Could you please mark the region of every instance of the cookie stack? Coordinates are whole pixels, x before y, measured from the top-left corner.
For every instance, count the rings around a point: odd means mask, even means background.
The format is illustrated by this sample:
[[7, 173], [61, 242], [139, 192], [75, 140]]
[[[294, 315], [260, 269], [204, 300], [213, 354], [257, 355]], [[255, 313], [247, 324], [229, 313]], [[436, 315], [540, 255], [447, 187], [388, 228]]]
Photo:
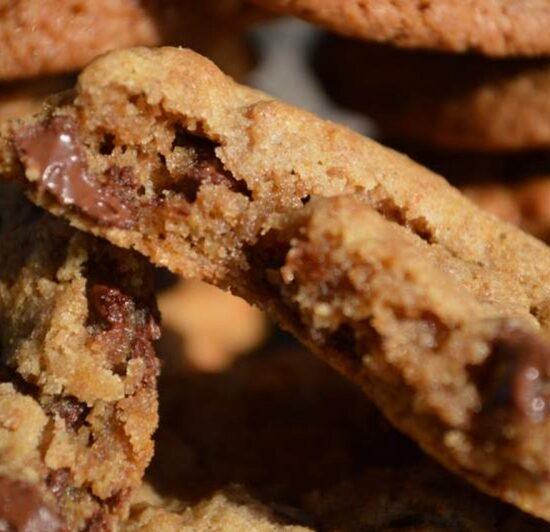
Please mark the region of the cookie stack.
[[[17, 530], [376, 530], [383, 529], [546, 530], [550, 519], [550, 250], [545, 243], [479, 209], [444, 178], [383, 145], [233, 81], [209, 60], [188, 49], [139, 47], [114, 51], [98, 58], [81, 72], [74, 90], [54, 98], [41, 112], [4, 123], [0, 134], [0, 376], [0, 523]], [[436, 8], [438, 22], [459, 21], [437, 6], [455, 6], [455, 2], [425, 2], [417, 13], [405, 2], [340, 3], [266, 2], [262, 3], [303, 13], [338, 30], [343, 21], [374, 38], [427, 46], [430, 37], [447, 49], [477, 48], [490, 53], [540, 53], [547, 37], [541, 30], [546, 3], [533, 1], [530, 13], [510, 3], [480, 3], [480, 13], [460, 9], [465, 22], [445, 32], [429, 23]], [[254, 347], [263, 337], [262, 318], [245, 306], [196, 284], [180, 284], [166, 270], [184, 279], [205, 281], [254, 303], [301, 343], [282, 336], [255, 354], [232, 361], [235, 352]], [[167, 327], [160, 329], [152, 266], [165, 268], [166, 290], [159, 297]], [[232, 334], [244, 323], [236, 343], [216, 315], [226, 315]]]

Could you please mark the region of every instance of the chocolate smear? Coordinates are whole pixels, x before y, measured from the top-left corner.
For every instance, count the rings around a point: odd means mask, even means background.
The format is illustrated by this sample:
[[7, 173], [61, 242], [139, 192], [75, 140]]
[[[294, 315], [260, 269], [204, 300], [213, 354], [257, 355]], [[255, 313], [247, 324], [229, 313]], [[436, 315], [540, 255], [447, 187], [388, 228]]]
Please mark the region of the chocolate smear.
[[131, 229], [135, 224], [135, 213], [128, 200], [124, 185], [120, 180], [107, 179], [104, 183], [89, 171], [83, 147], [78, 137], [77, 125], [74, 119], [68, 116], [55, 116], [46, 121], [23, 128], [14, 134], [14, 144], [24, 165], [39, 172], [38, 188], [42, 192], [46, 191], [53, 195], [61, 205], [76, 207], [89, 217], [104, 225]]
[[543, 340], [536, 335], [518, 329], [510, 328], [503, 333], [494, 343], [492, 352], [488, 361], [488, 370], [481, 388], [484, 398], [482, 416], [495, 415], [499, 418], [499, 414], [510, 409], [524, 418], [536, 422], [542, 422], [550, 413], [550, 343]]

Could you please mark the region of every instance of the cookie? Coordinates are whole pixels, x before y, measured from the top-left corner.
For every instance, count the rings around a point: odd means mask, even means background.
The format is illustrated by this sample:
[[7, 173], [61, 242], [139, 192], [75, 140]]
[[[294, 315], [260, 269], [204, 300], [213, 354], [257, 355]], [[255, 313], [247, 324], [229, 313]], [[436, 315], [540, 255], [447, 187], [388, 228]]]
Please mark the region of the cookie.
[[[456, 470], [485, 490], [546, 518], [548, 458], [543, 452], [548, 430], [547, 414], [532, 412], [530, 398], [543, 405], [548, 343], [542, 332], [550, 325], [549, 279], [550, 252], [545, 244], [479, 210], [441, 178], [400, 155], [354, 133], [234, 83], [209, 62], [190, 51], [166, 48], [157, 50], [138, 49], [110, 54], [93, 63], [80, 77], [75, 98], [49, 113], [15, 125], [3, 136], [1, 171], [3, 178], [21, 181], [34, 202], [70, 219], [76, 226], [147, 255], [153, 261], [185, 276], [199, 276], [259, 304], [325, 358], [362, 384], [391, 420], [452, 469]], [[336, 307], [343, 294], [366, 310], [377, 303], [358, 286], [356, 295], [330, 283], [339, 266], [323, 268], [314, 261], [278, 271], [295, 255], [287, 255], [291, 240], [269, 243], [264, 235], [308, 204], [312, 196], [353, 195], [365, 208], [338, 203], [317, 207], [330, 225], [335, 208], [340, 214], [339, 232], [347, 236], [364, 217], [389, 238], [375, 240], [375, 253], [402, 256], [404, 270], [391, 270], [401, 259], [383, 260], [395, 300], [373, 333], [369, 317]], [[515, 383], [524, 382], [526, 367], [516, 363], [519, 351], [541, 376], [529, 386], [501, 384], [514, 392], [503, 407], [494, 396], [501, 368]], [[353, 263], [346, 245], [341, 248], [336, 246], [317, 249], [317, 256]], [[367, 265], [359, 267], [362, 282], [369, 286], [369, 258], [358, 254]], [[304, 274], [306, 286], [292, 285], [292, 278]], [[479, 411], [490, 412], [493, 404], [498, 414], [478, 417]], [[479, 379], [494, 378], [495, 385], [483, 386]], [[503, 418], [496, 428], [486, 419]], [[305, 295], [301, 301], [286, 285]], [[371, 230], [362, 223], [358, 235]]]
[[140, 496], [133, 502], [129, 519], [120, 525], [121, 532], [155, 532], [159, 530], [163, 532], [219, 532], [249, 530], [261, 532], [309, 532], [305, 527], [282, 524], [267, 507], [254, 500], [240, 489], [236, 488], [218, 492], [206, 499], [195, 504], [191, 504], [172, 499], [165, 499], [153, 491], [150, 486], [144, 485]]
[[71, 0], [60, 3], [55, 0], [14, 0], [3, 8], [0, 24], [0, 81], [41, 76], [81, 69], [97, 56], [110, 50], [138, 45], [183, 44], [196, 49], [218, 61], [235, 74], [241, 73], [249, 64], [250, 54], [241, 38], [237, 36], [256, 15], [239, 0], [212, 1], [197, 3], [192, 1], [148, 0]]
[[507, 185], [498, 183], [464, 187], [463, 192], [479, 206], [507, 221], [521, 227], [526, 231], [536, 236], [545, 242], [550, 243], [550, 177], [540, 177], [521, 183], [513, 185]]
[[374, 121], [383, 136], [451, 150], [489, 151], [547, 149], [550, 145], [550, 62], [546, 59], [493, 59], [472, 55], [455, 55], [429, 52], [397, 50], [389, 46], [373, 45], [334, 36], [324, 36], [316, 46], [313, 59], [315, 70], [328, 94], [340, 105], [365, 114]]
[[546, 30], [550, 21], [550, 7], [545, 0], [529, 0], [525, 1], [511, 0], [470, 0], [459, 2], [452, 0], [428, 0], [420, 2], [411, 2], [407, 0], [347, 0], [344, 5], [340, 0], [251, 0], [256, 4], [283, 14], [292, 14], [342, 34], [370, 41], [382, 42], [406, 48], [426, 48], [451, 52], [475, 51], [492, 56], [524, 55], [529, 56], [543, 55], [550, 53], [550, 38]]
[[0, 404], [0, 525], [11, 530], [109, 530], [126, 515], [132, 490], [139, 485], [153, 451], [152, 435], [157, 425], [157, 402], [156, 379], [158, 367], [152, 343], [158, 336], [153, 300], [151, 269], [140, 257], [73, 230], [66, 224], [36, 209], [11, 185], [1, 184], [0, 189], [0, 236], [2, 243], [0, 251]]
[[176, 370], [188, 365], [202, 371], [217, 371], [228, 366], [240, 355], [252, 350], [260, 344], [266, 335], [267, 323], [262, 313], [241, 299], [202, 282], [194, 281], [178, 282], [178, 284], [160, 294], [158, 302], [162, 317], [164, 331], [160, 342], [167, 345], [164, 350], [173, 349], [182, 353], [182, 358], [173, 361]]
[[[163, 372], [160, 387], [161, 417], [157, 449], [149, 478], [165, 501], [149, 502], [158, 508], [179, 501], [178, 509], [212, 504], [212, 493], [222, 507], [235, 502], [233, 485], [237, 483], [253, 500], [261, 500], [276, 521], [313, 530], [386, 530], [400, 527], [406, 530], [478, 530], [482, 531], [513, 530], [543, 530], [547, 526], [506, 505], [477, 492], [445, 471], [423, 455], [414, 444], [391, 428], [357, 388], [302, 348], [286, 340], [238, 360], [230, 367], [216, 374], [206, 374], [189, 370], [177, 376]], [[162, 359], [179, 358], [182, 354], [161, 351]], [[141, 505], [153, 523], [155, 514], [145, 505]]]

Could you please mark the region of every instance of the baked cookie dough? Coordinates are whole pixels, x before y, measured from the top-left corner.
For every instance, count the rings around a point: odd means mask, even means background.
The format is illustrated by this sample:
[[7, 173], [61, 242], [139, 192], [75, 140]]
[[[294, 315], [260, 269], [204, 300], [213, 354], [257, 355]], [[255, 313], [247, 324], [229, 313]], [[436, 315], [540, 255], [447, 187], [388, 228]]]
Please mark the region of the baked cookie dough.
[[399, 50], [389, 46], [373, 45], [326, 34], [316, 46], [313, 59], [315, 70], [325, 89], [336, 103], [364, 114], [373, 119], [382, 136], [450, 150], [499, 151], [546, 149], [550, 148], [550, 61], [546, 59], [493, 59], [472, 55], [452, 55], [434, 52]]
[[529, 56], [544, 55], [550, 53], [550, 36], [547, 30], [550, 23], [550, 6], [546, 0], [423, 0], [419, 1], [403, 0], [251, 0], [256, 4], [283, 14], [295, 15], [345, 35], [371, 41], [383, 42], [402, 47], [413, 48], [427, 48], [452, 52], [474, 51], [493, 56], [525, 55]]
[[[533, 513], [548, 518], [550, 458], [546, 452], [550, 429], [547, 392], [549, 345], [546, 333], [550, 325], [550, 251], [545, 244], [479, 210], [443, 179], [400, 155], [352, 132], [235, 83], [205, 59], [190, 51], [165, 48], [119, 51], [99, 59], [80, 76], [74, 99], [26, 122], [17, 122], [3, 137], [0, 168], [3, 178], [23, 182], [32, 200], [75, 224], [120, 246], [138, 250], [156, 263], [185, 276], [196, 276], [227, 288], [264, 308], [307, 345], [358, 382], [393, 422], [449, 467], [482, 488]], [[344, 193], [353, 198], [313, 202], [312, 196], [337, 196]]]
[[110, 530], [127, 515], [132, 490], [140, 485], [144, 471], [153, 453], [152, 435], [157, 425], [157, 399], [156, 380], [158, 365], [152, 342], [159, 337], [152, 292], [151, 267], [138, 255], [118, 249], [77, 231], [33, 206], [12, 185], [0, 184], [0, 351], [2, 355], [0, 366], [0, 528], [7, 530]]

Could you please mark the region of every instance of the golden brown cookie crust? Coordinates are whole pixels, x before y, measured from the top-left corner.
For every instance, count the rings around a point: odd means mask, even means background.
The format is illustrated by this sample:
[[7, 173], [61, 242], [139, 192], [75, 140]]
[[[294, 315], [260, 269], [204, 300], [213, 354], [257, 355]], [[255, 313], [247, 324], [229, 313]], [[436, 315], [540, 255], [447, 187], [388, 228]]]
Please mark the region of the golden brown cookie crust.
[[525, 55], [530, 56], [549, 54], [550, 50], [550, 37], [546, 31], [550, 20], [550, 7], [545, 0], [465, 0], [458, 2], [454, 0], [426, 0], [422, 1], [400, 0], [252, 0], [258, 5], [282, 13], [295, 15], [345, 35], [373, 41], [390, 43], [401, 47], [424, 48], [456, 52], [474, 51], [493, 56]]
[[[427, 450], [486, 490], [539, 515], [546, 515], [548, 458], [541, 450], [546, 444], [548, 422], [509, 421], [518, 436], [495, 443], [478, 449], [471, 445], [479, 430], [472, 428], [476, 410], [485, 404], [463, 364], [482, 365], [494, 350], [515, 353], [523, 348], [545, 364], [546, 341], [537, 331], [550, 328], [549, 278], [550, 252], [544, 244], [478, 209], [442, 179], [401, 155], [344, 129], [235, 83], [206, 60], [189, 51], [166, 48], [155, 50], [139, 49], [113, 53], [98, 60], [81, 75], [74, 102], [58, 106], [51, 114], [13, 125], [3, 139], [2, 177], [23, 180], [32, 199], [83, 229], [103, 236], [123, 247], [134, 247], [157, 263], [185, 276], [199, 276], [233, 290], [267, 309], [320, 354], [361, 381], [395, 424], [415, 437]], [[308, 320], [318, 312], [331, 316], [336, 306], [325, 308], [312, 292], [315, 310], [272, 281], [269, 270], [277, 271], [287, 262], [287, 240], [280, 248], [267, 246], [261, 237], [286, 220], [290, 212], [303, 209], [313, 196], [351, 194], [368, 209], [341, 207], [341, 233], [353, 243], [355, 219], [366, 217], [388, 237], [374, 248], [390, 255], [386, 262], [394, 294], [431, 315], [437, 307], [435, 323], [424, 315], [413, 317], [395, 311], [396, 328], [383, 331], [390, 344], [403, 342], [409, 320], [411, 337], [405, 344], [415, 351], [413, 361], [429, 355], [436, 366], [410, 366], [388, 347], [382, 349], [380, 373], [356, 363], [361, 357], [344, 350], [349, 339], [344, 333], [331, 349], [324, 344], [325, 337]], [[457, 334], [456, 344], [437, 363], [439, 320]], [[392, 255], [401, 256], [397, 243], [402, 240], [414, 251], [402, 253], [403, 270], [392, 271]], [[328, 256], [336, 261], [352, 252], [345, 246], [327, 247]], [[363, 322], [350, 310], [338, 310], [354, 324]], [[326, 297], [340, 297], [342, 292], [327, 284]], [[306, 264], [283, 275], [309, 274]], [[47, 170], [59, 166], [68, 182]], [[320, 209], [330, 222], [332, 205]], [[409, 387], [410, 396], [403, 397], [403, 378]], [[522, 367], [512, 371], [514, 378], [523, 375]], [[358, 304], [369, 295], [360, 291]], [[326, 285], [311, 282], [315, 291]], [[507, 361], [507, 353], [494, 359]], [[36, 145], [50, 148], [36, 151]]]

